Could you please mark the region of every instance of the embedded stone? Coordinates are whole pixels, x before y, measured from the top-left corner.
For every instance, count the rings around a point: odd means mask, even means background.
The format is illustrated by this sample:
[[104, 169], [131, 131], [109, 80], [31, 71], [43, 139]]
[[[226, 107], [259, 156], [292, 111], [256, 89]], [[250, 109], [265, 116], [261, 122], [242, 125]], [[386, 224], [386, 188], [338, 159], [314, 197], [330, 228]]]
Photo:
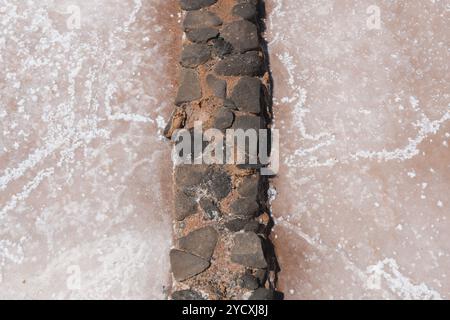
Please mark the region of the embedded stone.
[[239, 219], [234, 219], [230, 221], [225, 224], [225, 227], [232, 232], [237, 232], [243, 230], [246, 225], [249, 221], [248, 219], [244, 219], [238, 218]]
[[194, 29], [208, 28], [217, 27], [222, 25], [222, 20], [215, 14], [211, 12], [207, 11], [192, 11], [188, 12], [184, 20], [183, 25], [184, 30], [186, 31]]
[[255, 271], [255, 276], [258, 280], [260, 286], [263, 287], [264, 287], [266, 282], [268, 278], [268, 271], [265, 269], [259, 269]]
[[260, 46], [258, 32], [256, 25], [248, 21], [244, 20], [238, 20], [240, 21], [235, 21], [228, 24], [223, 27], [220, 33], [221, 37], [232, 45], [234, 51], [239, 53], [243, 53], [252, 50], [257, 50]]
[[181, 221], [192, 215], [197, 213], [198, 208], [198, 204], [194, 196], [188, 195], [184, 190], [176, 189], [174, 197], [175, 217], [177, 221]]
[[257, 221], [253, 220], [251, 221], [250, 221], [245, 225], [244, 230], [246, 232], [253, 232], [258, 234], [259, 233], [261, 228], [261, 224]]
[[186, 31], [186, 35], [188, 39], [192, 42], [199, 43], [205, 43], [210, 40], [217, 37], [219, 35], [219, 31], [217, 29], [213, 28], [197, 28], [199, 29], [194, 29]]
[[192, 290], [179, 290], [181, 291], [177, 291], [172, 294], [172, 300], [179, 301], [192, 301], [205, 300], [200, 293], [197, 292]]
[[185, 67], [194, 68], [205, 63], [210, 59], [211, 55], [209, 47], [205, 44], [190, 44], [185, 46], [184, 47], [181, 56], [181, 64]]
[[219, 208], [215, 202], [211, 199], [207, 198], [202, 198], [199, 203], [201, 208], [203, 209], [205, 216], [207, 219], [212, 220], [219, 218], [221, 216], [221, 212]]
[[235, 110], [237, 110], [235, 103], [230, 99], [224, 99], [223, 106], [230, 109]]
[[238, 185], [237, 189], [237, 193], [242, 197], [245, 198], [249, 197], [254, 198], [256, 198], [259, 192], [260, 180], [260, 176], [258, 175], [250, 175], [252, 176], [247, 176], [243, 177], [242, 182]]
[[181, 72], [180, 83], [178, 93], [175, 102], [178, 106], [184, 103], [194, 101], [199, 99], [202, 97], [202, 93], [200, 81], [198, 73], [195, 70], [183, 68]]
[[227, 108], [222, 108], [217, 112], [214, 123], [214, 128], [221, 130], [227, 129], [230, 128], [233, 124], [234, 118], [234, 114], [232, 111]]
[[182, 9], [188, 11], [193, 10], [197, 10], [206, 7], [208, 7], [216, 3], [218, 1], [216, 0], [180, 0], [180, 5]]
[[204, 183], [206, 186], [207, 193], [219, 201], [226, 197], [231, 192], [232, 188], [231, 177], [226, 171], [221, 168], [211, 168], [208, 172], [204, 180]]
[[233, 51], [233, 48], [231, 44], [227, 42], [222, 38], [219, 38], [212, 40], [212, 52], [213, 56], [222, 59]]
[[254, 291], [252, 295], [250, 296], [249, 300], [255, 301], [261, 301], [274, 300], [274, 292], [271, 290], [264, 288], [258, 288], [258, 289]]
[[176, 183], [178, 187], [183, 188], [199, 185], [203, 181], [204, 177], [209, 169], [208, 165], [180, 165], [175, 167], [174, 177]]
[[258, 289], [259, 285], [257, 278], [250, 274], [246, 273], [240, 279], [240, 286], [245, 289], [252, 290]]
[[253, 217], [257, 215], [259, 211], [260, 207], [258, 203], [255, 199], [249, 198], [238, 198], [232, 202], [230, 206], [231, 212], [233, 214], [239, 216]]
[[177, 250], [172, 250], [170, 253], [170, 259], [172, 272], [174, 276], [177, 281], [184, 281], [201, 273], [210, 267], [210, 263], [202, 258], [183, 251]]
[[249, 115], [242, 115], [244, 116], [240, 116], [236, 117], [233, 127], [235, 129], [240, 129], [247, 130], [251, 129], [258, 130], [263, 128], [263, 120], [261, 117]]
[[212, 227], [207, 227], [200, 229], [196, 230], [190, 233], [186, 236], [178, 240], [178, 245], [179, 249], [183, 250], [205, 259], [209, 261], [213, 255], [218, 239], [218, 232]]
[[214, 96], [218, 97], [222, 99], [225, 99], [227, 91], [227, 83], [224, 79], [220, 79], [211, 74], [210, 74], [206, 77], [206, 81], [208, 85], [212, 91], [214, 95]]
[[234, 6], [232, 10], [233, 15], [240, 17], [247, 20], [254, 20], [257, 14], [257, 10], [255, 5], [251, 3], [242, 3]]
[[261, 112], [261, 82], [258, 78], [250, 77], [242, 77], [238, 82], [234, 88], [232, 94], [231, 98], [234, 102], [239, 110], [244, 112], [259, 113]]
[[267, 263], [264, 256], [261, 239], [254, 233], [250, 232], [240, 233], [236, 234], [234, 240], [234, 245], [231, 254], [231, 260], [236, 263], [250, 268], [267, 268]]
[[260, 74], [262, 66], [262, 58], [257, 51], [250, 51], [243, 54], [238, 54], [225, 56], [223, 60], [220, 61], [216, 64], [215, 71], [218, 75], [227, 76], [256, 76]]

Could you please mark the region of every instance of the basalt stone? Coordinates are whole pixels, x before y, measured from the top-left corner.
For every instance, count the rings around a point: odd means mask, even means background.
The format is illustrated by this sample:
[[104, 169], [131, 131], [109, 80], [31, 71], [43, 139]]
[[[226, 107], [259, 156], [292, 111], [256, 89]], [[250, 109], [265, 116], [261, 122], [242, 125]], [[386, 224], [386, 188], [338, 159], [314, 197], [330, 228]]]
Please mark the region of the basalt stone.
[[177, 221], [181, 221], [190, 216], [197, 213], [198, 208], [198, 204], [194, 196], [188, 195], [184, 190], [178, 189], [175, 192], [174, 200], [175, 212], [175, 217]]
[[234, 6], [232, 10], [233, 15], [240, 17], [247, 20], [254, 20], [257, 14], [257, 10], [255, 5], [251, 3], [242, 3]]
[[207, 11], [192, 11], [187, 13], [183, 23], [183, 27], [185, 31], [196, 29], [207, 28], [217, 27], [222, 25], [222, 20], [218, 16], [211, 12]]
[[205, 300], [200, 293], [197, 292], [192, 290], [180, 290], [182, 291], [177, 291], [172, 294], [172, 300], [179, 301], [194, 301]]
[[237, 108], [234, 102], [230, 99], [224, 99], [223, 104], [224, 107], [227, 108], [231, 109], [232, 110], [237, 110]]
[[221, 216], [221, 212], [219, 207], [217, 205], [212, 199], [206, 198], [202, 198], [199, 203], [201, 208], [203, 209], [205, 216], [207, 219], [212, 220], [219, 218]]
[[210, 167], [206, 165], [180, 165], [176, 166], [174, 175], [176, 184], [181, 188], [184, 188], [199, 185], [201, 184]]
[[248, 219], [233, 219], [225, 224], [225, 227], [232, 232], [237, 232], [243, 230], [246, 225], [249, 221]]
[[259, 211], [260, 207], [258, 203], [255, 199], [249, 198], [238, 198], [232, 202], [230, 206], [231, 212], [233, 214], [237, 216], [253, 217], [257, 215]]
[[242, 77], [238, 82], [234, 88], [232, 94], [231, 98], [234, 102], [239, 110], [244, 112], [259, 113], [261, 112], [261, 82], [258, 78], [250, 77]]
[[275, 296], [273, 291], [265, 288], [260, 288], [256, 290], [255, 290], [251, 296], [250, 296], [249, 300], [254, 301], [261, 301], [274, 300]]
[[194, 29], [186, 31], [186, 35], [188, 39], [192, 42], [199, 43], [205, 43], [210, 40], [217, 37], [219, 35], [219, 31], [217, 29], [213, 28], [201, 28], [197, 29]]
[[218, 75], [227, 76], [256, 76], [260, 74], [262, 66], [262, 58], [258, 51], [250, 51], [243, 54], [238, 54], [225, 56], [223, 60], [220, 61], [216, 64], [215, 71]]
[[264, 126], [264, 122], [262, 118], [257, 116], [247, 115], [245, 115], [241, 116], [237, 116], [233, 125], [233, 129], [240, 129], [247, 130], [251, 129], [258, 130], [263, 128]]
[[258, 289], [259, 285], [257, 278], [250, 274], [245, 273], [240, 279], [240, 286], [245, 289], [252, 290]]
[[241, 197], [245, 198], [249, 197], [252, 198], [256, 198], [259, 192], [260, 180], [260, 176], [258, 175], [252, 175], [250, 176], [245, 176], [242, 180], [242, 181], [237, 188], [237, 192]]
[[233, 124], [234, 118], [234, 114], [230, 109], [226, 108], [220, 108], [215, 117], [214, 124], [214, 128], [221, 130], [224, 130], [230, 128]]
[[183, 250], [205, 259], [209, 261], [213, 255], [218, 239], [218, 232], [212, 227], [204, 227], [206, 228], [199, 229], [192, 232], [186, 236], [178, 240], [178, 245], [179, 249]]
[[261, 224], [257, 221], [253, 220], [251, 221], [250, 221], [245, 225], [244, 230], [246, 232], [253, 232], [258, 234], [259, 233], [261, 228]]
[[213, 56], [222, 59], [233, 51], [233, 48], [231, 44], [227, 42], [222, 38], [219, 38], [212, 40], [212, 52]]
[[253, 6], [257, 6], [259, 1], [260, 0], [237, 0], [237, 3], [240, 4], [249, 3], [255, 5]]
[[235, 52], [242, 53], [252, 50], [257, 50], [260, 46], [258, 32], [256, 25], [248, 21], [244, 20], [240, 20], [238, 21], [232, 22], [224, 26], [221, 31], [220, 34], [223, 39], [231, 44]]
[[197, 10], [206, 7], [208, 7], [216, 3], [218, 1], [216, 0], [180, 0], [180, 5], [182, 9], [188, 11], [193, 10]]
[[264, 256], [261, 239], [254, 233], [250, 232], [245, 233], [239, 233], [235, 235], [234, 241], [234, 245], [232, 249], [231, 256], [231, 260], [236, 263], [250, 268], [267, 268], [267, 263]]
[[221, 99], [225, 99], [227, 92], [227, 83], [224, 79], [220, 79], [211, 74], [210, 74], [206, 77], [206, 81], [208, 85], [212, 91], [215, 96], [221, 98]]
[[231, 177], [226, 171], [221, 168], [213, 168], [209, 170], [204, 180], [204, 183], [207, 187], [207, 192], [212, 196], [219, 201], [225, 198], [231, 192], [232, 188]]
[[195, 70], [183, 68], [181, 72], [180, 83], [178, 93], [175, 102], [175, 104], [179, 106], [184, 103], [194, 101], [199, 99], [202, 97], [202, 93], [200, 81], [198, 73]]
[[255, 276], [258, 280], [260, 286], [263, 287], [264, 287], [266, 282], [267, 282], [268, 276], [268, 271], [265, 269], [259, 269], [255, 272]]
[[177, 250], [172, 250], [170, 253], [170, 260], [171, 264], [172, 272], [174, 276], [177, 281], [184, 281], [201, 273], [210, 267], [210, 263], [202, 258], [183, 251]]
[[181, 64], [185, 67], [194, 68], [205, 63], [210, 59], [211, 55], [209, 47], [205, 44], [190, 44], [185, 46], [184, 46], [181, 57]]

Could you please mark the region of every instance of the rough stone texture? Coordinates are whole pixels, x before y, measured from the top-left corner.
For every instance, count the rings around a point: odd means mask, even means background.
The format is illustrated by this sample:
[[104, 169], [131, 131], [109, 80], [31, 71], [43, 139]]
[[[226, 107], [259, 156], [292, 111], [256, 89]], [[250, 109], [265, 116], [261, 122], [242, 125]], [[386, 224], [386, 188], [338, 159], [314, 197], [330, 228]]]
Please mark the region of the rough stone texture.
[[247, 176], [243, 177], [242, 182], [238, 185], [237, 190], [238, 194], [242, 197], [246, 198], [247, 197], [257, 197], [257, 196], [259, 192], [260, 182], [260, 177], [258, 173], [257, 175], [255, 175]]
[[184, 281], [206, 270], [210, 266], [209, 262], [202, 258], [183, 251], [177, 250], [172, 250], [170, 253], [171, 268], [174, 276], [177, 281]]
[[255, 290], [251, 296], [250, 296], [249, 300], [253, 301], [257, 301], [274, 300], [274, 292], [271, 290], [264, 288], [260, 288], [256, 290]]
[[180, 105], [184, 103], [200, 99], [202, 96], [202, 91], [199, 78], [197, 71], [190, 69], [182, 69], [181, 73], [180, 82], [178, 93], [175, 102], [176, 105]]
[[233, 125], [234, 130], [235, 129], [240, 129], [247, 130], [251, 129], [256, 130], [262, 129], [264, 126], [262, 118], [257, 116], [249, 115], [244, 115], [242, 116], [237, 116]]
[[231, 212], [232, 214], [240, 216], [246, 216], [251, 217], [255, 216], [258, 212], [260, 207], [258, 203], [255, 199], [249, 198], [238, 198], [232, 202], [230, 206]]
[[177, 221], [182, 221], [187, 217], [196, 213], [198, 209], [198, 204], [195, 198], [190, 195], [186, 194], [185, 190], [179, 189], [175, 189], [174, 201], [175, 217]]
[[232, 232], [237, 232], [243, 230], [248, 223], [249, 221], [249, 219], [237, 218], [239, 219], [234, 219], [230, 221], [229, 221], [225, 224], [226, 228]]
[[253, 220], [251, 221], [250, 221], [245, 225], [244, 230], [246, 232], [253, 232], [258, 234], [259, 233], [262, 226], [258, 221], [254, 220]]
[[211, 74], [209, 74], [206, 79], [208, 85], [212, 91], [215, 96], [220, 98], [225, 99], [225, 98], [227, 94], [227, 83], [224, 79], [220, 79]]
[[214, 200], [206, 198], [202, 198], [199, 203], [205, 215], [205, 218], [212, 220], [219, 218], [222, 214], [219, 207], [218, 206]]
[[224, 59], [216, 64], [215, 71], [218, 75], [229, 76], [255, 76], [261, 74], [262, 62], [262, 58], [258, 52], [254, 51], [250, 51], [243, 54], [238, 54], [225, 56]]
[[221, 37], [232, 45], [234, 52], [243, 53], [249, 51], [258, 49], [260, 46], [258, 32], [256, 25], [248, 21], [244, 20], [239, 20], [233, 22], [229, 24], [224, 25], [220, 33]]
[[192, 301], [205, 300], [200, 293], [196, 292], [192, 290], [179, 290], [181, 291], [177, 291], [172, 294], [172, 300], [179, 301]]
[[221, 200], [227, 196], [232, 190], [231, 179], [230, 175], [222, 168], [218, 167], [210, 167], [205, 178], [203, 182], [206, 187], [208, 194], [217, 200]]
[[222, 108], [220, 109], [219, 109], [215, 117], [214, 124], [214, 128], [221, 130], [227, 129], [231, 127], [233, 125], [234, 117], [234, 113], [230, 110], [227, 108]]
[[216, 3], [219, 0], [180, 0], [180, 5], [183, 10], [197, 10], [203, 8], [208, 7]]
[[181, 57], [181, 65], [185, 67], [194, 68], [205, 63], [209, 60], [211, 56], [211, 52], [209, 48], [206, 44], [189, 44], [184, 46]]
[[224, 40], [225, 39], [218, 37], [220, 38], [212, 40], [212, 52], [213, 56], [222, 59], [227, 55], [231, 53], [232, 53], [233, 49], [232, 45]]
[[212, 28], [199, 28], [197, 29], [192, 29], [187, 31], [186, 34], [187, 38], [192, 42], [199, 43], [205, 43], [210, 40], [217, 37], [219, 33], [218, 29]]
[[234, 88], [232, 94], [231, 98], [234, 102], [237, 107], [240, 111], [255, 113], [260, 113], [261, 109], [261, 82], [258, 78], [246, 77], [242, 77], [238, 82]]
[[222, 25], [222, 20], [215, 14], [211, 12], [207, 11], [192, 11], [187, 13], [185, 18], [183, 22], [183, 27], [186, 31], [195, 29], [208, 28], [217, 27]]
[[242, 287], [249, 290], [256, 290], [259, 286], [258, 279], [252, 275], [250, 274], [245, 274], [241, 277], [240, 282], [241, 287]]
[[250, 268], [267, 268], [267, 263], [264, 256], [261, 239], [254, 233], [247, 232], [245, 233], [240, 233], [236, 234], [234, 240], [234, 244], [231, 255], [231, 260], [236, 263], [243, 265]]
[[178, 240], [178, 248], [203, 258], [207, 260], [210, 260], [214, 252], [218, 239], [218, 232], [212, 227], [206, 227], [194, 231], [190, 233], [186, 236]]
[[234, 6], [232, 11], [233, 15], [238, 16], [244, 19], [249, 20], [254, 20], [257, 14], [257, 10], [255, 5], [250, 3], [241, 3], [243, 4], [238, 4]]

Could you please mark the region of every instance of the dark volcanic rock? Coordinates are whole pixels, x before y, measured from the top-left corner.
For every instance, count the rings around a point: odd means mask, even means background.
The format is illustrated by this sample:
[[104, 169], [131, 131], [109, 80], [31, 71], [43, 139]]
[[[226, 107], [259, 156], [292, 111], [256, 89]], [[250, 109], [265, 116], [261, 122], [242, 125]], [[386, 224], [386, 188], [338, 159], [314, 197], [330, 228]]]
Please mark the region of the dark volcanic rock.
[[192, 290], [183, 290], [175, 292], [172, 295], [172, 300], [179, 301], [192, 301], [205, 300], [201, 295], [201, 294]]
[[248, 115], [244, 115], [237, 117], [237, 118], [233, 126], [233, 128], [238, 129], [245, 129], [243, 130], [253, 129], [257, 131], [257, 133], [259, 129], [261, 129], [265, 128], [265, 123], [263, 118], [258, 116]]
[[183, 190], [177, 189], [175, 192], [174, 202], [175, 204], [175, 217], [177, 221], [181, 221], [188, 217], [189, 216], [197, 213], [198, 208], [198, 204], [195, 198], [190, 195], [186, 194], [187, 193]]
[[176, 166], [174, 175], [176, 183], [177, 183], [178, 187], [183, 188], [199, 185], [203, 181], [204, 177], [210, 168], [206, 165], [180, 165]]
[[225, 99], [227, 92], [227, 83], [224, 79], [220, 79], [211, 74], [210, 74], [206, 77], [206, 81], [208, 85], [212, 91], [215, 96], [220, 98]]
[[262, 118], [257, 116], [245, 115], [244, 116], [240, 116], [236, 117], [236, 119], [233, 125], [234, 130], [235, 129], [241, 129], [246, 130], [251, 129], [258, 130], [263, 128], [264, 127], [264, 123]]
[[207, 187], [207, 191], [211, 196], [219, 201], [225, 198], [232, 190], [231, 177], [223, 168], [217, 167], [211, 169], [208, 173], [204, 180], [204, 183]]
[[255, 301], [256, 300], [257, 301], [274, 300], [274, 292], [271, 290], [263, 288], [258, 288], [260, 289], [255, 290], [253, 294], [250, 296], [249, 300]]
[[250, 290], [254, 290], [258, 288], [259, 286], [259, 284], [257, 278], [250, 274], [245, 274], [241, 277], [240, 282], [240, 286], [243, 288]]
[[239, 216], [252, 217], [256, 216], [259, 211], [260, 207], [258, 203], [255, 199], [249, 198], [238, 198], [232, 202], [230, 206], [231, 212], [233, 214]]
[[195, 29], [206, 28], [217, 27], [222, 25], [222, 20], [215, 14], [208, 11], [192, 11], [188, 12], [183, 23], [183, 27], [185, 31]]
[[255, 272], [255, 276], [258, 280], [260, 286], [263, 287], [264, 287], [266, 282], [268, 278], [268, 271], [265, 269], [259, 269]]
[[242, 181], [237, 188], [237, 191], [240, 196], [244, 198], [256, 198], [258, 194], [259, 190], [260, 182], [260, 176], [258, 175], [252, 175], [250, 176], [245, 176]]
[[213, 45], [212, 50], [213, 56], [222, 59], [233, 51], [233, 48], [231, 44], [227, 42], [222, 38], [217, 38], [219, 39], [214, 39], [212, 42]]
[[192, 10], [196, 10], [213, 5], [214, 4], [218, 1], [216, 0], [180, 0], [180, 5], [183, 10], [188, 10], [186, 11]]
[[231, 255], [231, 260], [234, 262], [250, 268], [267, 268], [267, 263], [264, 256], [261, 239], [254, 233], [247, 232], [245, 233], [239, 233], [235, 235], [234, 244]]
[[226, 108], [220, 108], [215, 117], [214, 126], [214, 128], [221, 130], [227, 129], [231, 127], [233, 124], [234, 118], [234, 114], [230, 109]]
[[238, 53], [243, 53], [252, 50], [257, 50], [260, 46], [258, 35], [258, 31], [256, 25], [248, 21], [244, 20], [240, 20], [238, 21], [232, 22], [224, 26], [221, 31], [220, 34], [223, 39], [228, 42], [233, 46], [233, 50]]
[[230, 99], [224, 99], [223, 106], [230, 109], [235, 110], [237, 110], [235, 103]]
[[211, 58], [211, 53], [209, 47], [205, 44], [190, 44], [184, 46], [181, 56], [181, 65], [185, 67], [194, 68], [198, 66], [207, 62]]
[[175, 102], [178, 106], [184, 103], [200, 99], [202, 97], [202, 93], [200, 81], [198, 73], [195, 70], [183, 68], [181, 72], [180, 83], [178, 93]]
[[225, 224], [225, 227], [232, 232], [237, 232], [243, 230], [245, 226], [249, 221], [248, 219], [233, 219]]
[[178, 245], [180, 249], [186, 251], [195, 255], [203, 258], [209, 261], [213, 255], [218, 239], [218, 232], [212, 227], [204, 227], [206, 228], [199, 229], [192, 232], [186, 236], [178, 240]]
[[259, 233], [261, 226], [261, 224], [257, 221], [254, 220], [250, 221], [245, 225], [244, 230], [246, 232], [250, 232]]
[[242, 54], [228, 55], [221, 61], [216, 64], [215, 71], [218, 75], [227, 76], [256, 76], [260, 74], [262, 66], [262, 58], [258, 51], [252, 51]]
[[234, 6], [232, 10], [233, 15], [238, 16], [242, 18], [248, 20], [254, 20], [257, 14], [257, 10], [255, 5], [251, 3], [242, 3]]
[[199, 43], [205, 43], [210, 40], [217, 37], [219, 35], [219, 31], [217, 29], [213, 28], [201, 28], [197, 29], [194, 29], [186, 31], [186, 35], [188, 39], [192, 42]]
[[172, 250], [170, 253], [171, 268], [174, 276], [177, 281], [183, 281], [201, 273], [210, 267], [210, 263], [204, 259], [186, 252], [178, 250]]
[[242, 77], [238, 82], [234, 88], [232, 94], [231, 98], [234, 102], [240, 111], [255, 113], [260, 113], [261, 109], [261, 82], [258, 78], [248, 77]]
[[221, 216], [221, 212], [219, 208], [216, 203], [212, 199], [206, 198], [202, 198], [200, 201], [200, 206], [203, 210], [207, 219], [212, 220], [219, 218]]

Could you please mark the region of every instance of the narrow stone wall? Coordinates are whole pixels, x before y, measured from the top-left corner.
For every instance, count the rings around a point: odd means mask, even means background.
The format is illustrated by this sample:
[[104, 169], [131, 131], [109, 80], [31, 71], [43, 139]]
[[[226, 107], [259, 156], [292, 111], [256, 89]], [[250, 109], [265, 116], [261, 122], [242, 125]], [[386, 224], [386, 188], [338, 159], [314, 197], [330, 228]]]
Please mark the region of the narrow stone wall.
[[[260, 175], [258, 166], [216, 165], [176, 165], [174, 169], [175, 219], [174, 227], [176, 240], [175, 247], [170, 253], [173, 282], [171, 298], [175, 300], [207, 299], [212, 300], [246, 299], [257, 300], [271, 300], [277, 298], [276, 279], [278, 268], [274, 250], [269, 238], [272, 222], [267, 205], [268, 180]], [[185, 34], [180, 62], [181, 67], [178, 94], [175, 100], [175, 109], [165, 132], [167, 138], [171, 138], [177, 128], [193, 129], [195, 121], [202, 121], [203, 129], [216, 128], [224, 131], [229, 128], [242, 129], [261, 129], [270, 127], [270, 79], [260, 31], [263, 6], [258, 0], [179, 0], [183, 13], [183, 27]]]

